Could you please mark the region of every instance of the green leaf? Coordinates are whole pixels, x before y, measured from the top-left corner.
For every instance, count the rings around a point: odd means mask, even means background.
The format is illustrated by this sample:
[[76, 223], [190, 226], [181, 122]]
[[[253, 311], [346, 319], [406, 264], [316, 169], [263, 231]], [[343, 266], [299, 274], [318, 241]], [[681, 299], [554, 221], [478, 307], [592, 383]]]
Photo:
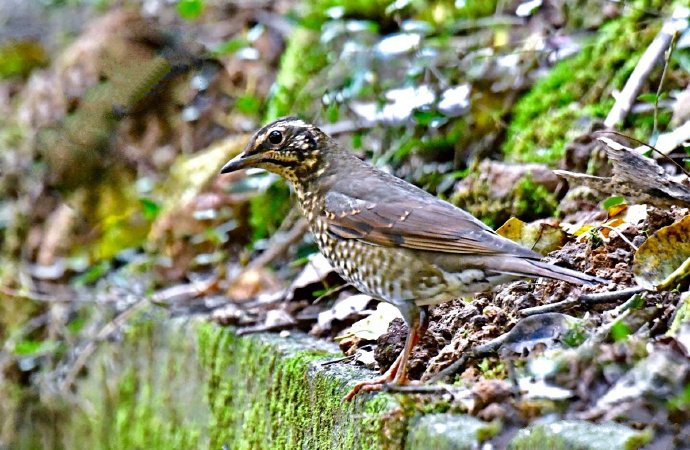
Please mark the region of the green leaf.
[[608, 210], [609, 209], [614, 206], [620, 205], [621, 204], [626, 203], [626, 201], [624, 197], [620, 196], [612, 196], [603, 201], [602, 205], [604, 209]]
[[194, 19], [200, 16], [203, 11], [204, 7], [204, 0], [180, 0], [177, 4], [176, 8], [179, 15], [184, 19], [189, 20]]
[[216, 46], [212, 51], [213, 54], [217, 56], [224, 55], [232, 54], [243, 48], [244, 48], [250, 45], [249, 41], [244, 37], [235, 37], [224, 42]]
[[142, 212], [144, 217], [147, 221], [153, 221], [157, 217], [161, 210], [161, 206], [157, 203], [151, 199], [142, 197], [138, 200], [142, 208]]
[[28, 339], [17, 342], [14, 349], [14, 353], [19, 356], [28, 356], [37, 354], [41, 354], [53, 351], [57, 348], [57, 344], [55, 341], [47, 340], [37, 340]]
[[245, 114], [253, 114], [257, 113], [261, 105], [261, 103], [259, 99], [251, 95], [246, 94], [238, 97], [235, 105], [237, 109], [241, 112]]
[[352, 136], [352, 148], [356, 150], [361, 148], [363, 144], [363, 137], [362, 133], [354, 133]]
[[673, 410], [686, 410], [690, 409], [690, 383], [687, 384], [682, 392], [669, 400], [669, 408]]
[[329, 123], [334, 123], [338, 121], [339, 117], [339, 108], [337, 104], [335, 103], [331, 103], [328, 107], [326, 113], [327, 119]]
[[110, 270], [111, 266], [110, 261], [102, 261], [97, 264], [91, 267], [85, 272], [81, 274], [73, 279], [73, 283], [78, 286], [81, 286], [95, 283], [99, 279], [103, 276]]
[[638, 101], [643, 102], [650, 103], [654, 103], [657, 101], [657, 97], [656, 93], [642, 93], [644, 94], [640, 94], [637, 98]]
[[612, 338], [615, 342], [619, 342], [626, 339], [631, 333], [631, 331], [628, 325], [621, 321], [617, 321], [612, 325], [610, 334]]

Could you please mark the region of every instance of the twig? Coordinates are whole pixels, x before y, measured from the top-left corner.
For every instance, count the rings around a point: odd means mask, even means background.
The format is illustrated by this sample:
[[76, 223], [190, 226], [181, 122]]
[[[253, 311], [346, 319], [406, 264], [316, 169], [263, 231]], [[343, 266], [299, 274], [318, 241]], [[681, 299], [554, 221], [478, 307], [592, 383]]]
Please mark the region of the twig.
[[66, 376], [61, 388], [63, 392], [67, 393], [74, 384], [79, 373], [87, 363], [96, 349], [98, 344], [106, 339], [119, 328], [125, 324], [133, 315], [149, 305], [148, 299], [142, 299], [125, 310], [104, 326], [99, 332], [94, 339], [88, 342]]
[[[267, 266], [274, 260], [284, 254], [290, 247], [294, 243], [301, 239], [308, 229], [309, 225], [306, 219], [300, 218], [286, 234], [280, 233], [273, 236], [267, 250], [253, 260], [244, 268], [243, 272]], [[287, 221], [290, 217], [288, 215]]]
[[634, 250], [637, 251], [638, 249], [624, 234], [615, 228], [605, 224], [603, 224], [599, 227], [604, 228], [616, 233], [623, 240]]
[[688, 24], [687, 18], [679, 18], [680, 14], [676, 14], [678, 10], [673, 13], [671, 17], [664, 22], [660, 31], [642, 55], [637, 65], [628, 79], [623, 89], [618, 96], [613, 107], [604, 121], [604, 125], [608, 128], [612, 128], [625, 119], [632, 107], [637, 97], [642, 86], [661, 56], [669, 47], [675, 34], [687, 28]]
[[353, 354], [355, 355], [346, 356], [329, 360], [325, 361], [321, 363], [321, 366], [324, 367], [343, 362], [348, 362], [354, 360], [357, 356], [357, 354]]
[[429, 384], [413, 384], [401, 385], [387, 384], [383, 386], [382, 390], [386, 392], [393, 392], [413, 394], [430, 394], [447, 393], [454, 396], [456, 392], [465, 391], [469, 392], [468, 388], [454, 389], [452, 385], [442, 384], [437, 384], [433, 385]]
[[544, 313], [562, 311], [569, 308], [580, 305], [590, 305], [613, 302], [619, 300], [644, 292], [646, 289], [639, 287], [634, 287], [613, 292], [608, 292], [592, 294], [584, 294], [576, 298], [570, 298], [558, 302], [527, 308], [520, 310], [520, 314], [524, 317]]
[[507, 338], [508, 333], [504, 333], [504, 334], [486, 343], [474, 346], [470, 350], [463, 352], [462, 356], [456, 361], [429, 379], [428, 383], [432, 384], [438, 382], [447, 377], [455, 374], [468, 363], [471, 359], [475, 359], [495, 353]]
[[151, 300], [152, 303], [160, 306], [167, 307], [171, 305], [180, 299], [195, 298], [207, 294], [217, 286], [219, 279], [215, 275], [207, 280], [199, 281], [193, 281], [192, 283], [173, 286], [156, 292], [152, 295]]
[[312, 303], [313, 304], [317, 304], [319, 303], [325, 298], [341, 291], [350, 286], [350, 284], [346, 283], [339, 286], [329, 289], [323, 294], [316, 298]]
[[659, 101], [669, 65], [670, 59], [674, 49], [679, 35], [679, 31], [677, 29], [673, 34], [669, 49], [665, 53], [665, 60], [663, 69], [660, 81], [656, 93], [654, 105], [653, 124], [652, 136], [656, 137], [658, 130], [658, 107]]
[[633, 287], [617, 291], [580, 295], [579, 300], [587, 304], [592, 304], [612, 302], [631, 296], [645, 292], [647, 290], [638, 286]]
[[47, 295], [35, 292], [25, 292], [13, 289], [6, 286], [0, 286], [0, 294], [10, 297], [19, 299], [23, 299], [37, 302], [48, 303], [74, 303], [82, 300], [75, 294], [75, 297], [65, 298]]

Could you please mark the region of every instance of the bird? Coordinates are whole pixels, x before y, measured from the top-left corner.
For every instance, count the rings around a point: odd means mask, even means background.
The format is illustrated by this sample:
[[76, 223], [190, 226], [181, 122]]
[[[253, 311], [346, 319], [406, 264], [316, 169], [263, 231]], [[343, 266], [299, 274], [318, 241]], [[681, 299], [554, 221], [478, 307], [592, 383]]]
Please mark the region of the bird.
[[278, 119], [264, 126], [252, 136], [243, 150], [221, 168], [222, 175], [246, 168], [261, 168], [279, 175], [292, 185], [319, 249], [340, 276], [362, 293], [397, 306], [409, 329], [402, 352], [390, 368], [378, 377], [357, 383], [343, 400], [351, 400], [358, 392], [383, 390], [386, 386], [408, 384], [407, 363], [411, 352], [428, 328], [428, 307], [463, 296], [490, 290], [497, 285], [517, 279], [543, 277], [581, 285], [592, 285], [603, 281], [597, 277], [542, 261], [539, 254], [497, 234], [494, 230], [467, 212], [433, 195], [362, 160], [316, 126], [293, 116]]

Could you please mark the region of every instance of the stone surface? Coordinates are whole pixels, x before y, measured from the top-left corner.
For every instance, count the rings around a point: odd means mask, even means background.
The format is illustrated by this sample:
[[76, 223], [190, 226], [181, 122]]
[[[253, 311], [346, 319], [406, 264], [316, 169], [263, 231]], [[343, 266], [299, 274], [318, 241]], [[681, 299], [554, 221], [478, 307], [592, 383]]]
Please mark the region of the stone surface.
[[402, 449], [413, 450], [482, 448], [485, 444], [500, 448], [510, 441], [513, 449], [544, 448], [582, 449], [637, 449], [651, 439], [651, 433], [634, 430], [616, 423], [599, 425], [587, 422], [567, 421], [535, 425], [520, 431], [511, 439], [512, 431], [503, 430], [500, 421], [487, 422], [465, 415], [436, 412], [427, 405], [421, 413], [411, 396], [364, 393], [348, 404], [341, 399], [356, 380], [372, 375], [370, 371], [344, 363], [322, 364], [341, 355], [336, 345], [298, 333], [289, 335], [261, 334], [238, 337], [232, 329], [197, 319], [168, 319], [154, 311], [148, 311], [130, 323], [126, 331], [116, 340], [100, 344], [78, 383], [74, 397], [68, 402], [63, 398], [34, 400], [26, 414], [28, 419], [10, 448], [175, 449]]
[[640, 448], [651, 440], [652, 436], [650, 432], [634, 430], [626, 426], [615, 423], [595, 424], [589, 422], [573, 420], [534, 425], [526, 429], [520, 430], [517, 435], [511, 442], [509, 448], [514, 450], [542, 448], [584, 450], [636, 449]]
[[471, 416], [448, 414], [428, 414], [411, 420], [410, 429], [407, 442], [407, 448], [417, 450], [427, 449], [444, 450], [460, 450], [480, 448], [482, 443], [495, 435], [501, 428], [499, 424], [484, 422]]

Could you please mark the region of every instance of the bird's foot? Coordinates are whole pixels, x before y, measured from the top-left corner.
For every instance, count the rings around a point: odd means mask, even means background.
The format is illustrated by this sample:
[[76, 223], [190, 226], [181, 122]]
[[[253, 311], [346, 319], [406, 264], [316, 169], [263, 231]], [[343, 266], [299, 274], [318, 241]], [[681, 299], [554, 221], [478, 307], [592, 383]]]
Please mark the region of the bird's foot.
[[399, 357], [389, 369], [385, 373], [378, 377], [362, 381], [356, 384], [343, 399], [345, 401], [350, 401], [359, 391], [369, 392], [385, 390], [395, 386], [403, 386], [411, 383], [407, 377], [407, 371], [401, 367], [401, 358]]
[[378, 391], [383, 390], [384, 386], [391, 382], [391, 379], [384, 374], [383, 376], [367, 380], [362, 381], [358, 383], [347, 393], [343, 399], [345, 401], [350, 401], [358, 392], [362, 391], [367, 392]]

